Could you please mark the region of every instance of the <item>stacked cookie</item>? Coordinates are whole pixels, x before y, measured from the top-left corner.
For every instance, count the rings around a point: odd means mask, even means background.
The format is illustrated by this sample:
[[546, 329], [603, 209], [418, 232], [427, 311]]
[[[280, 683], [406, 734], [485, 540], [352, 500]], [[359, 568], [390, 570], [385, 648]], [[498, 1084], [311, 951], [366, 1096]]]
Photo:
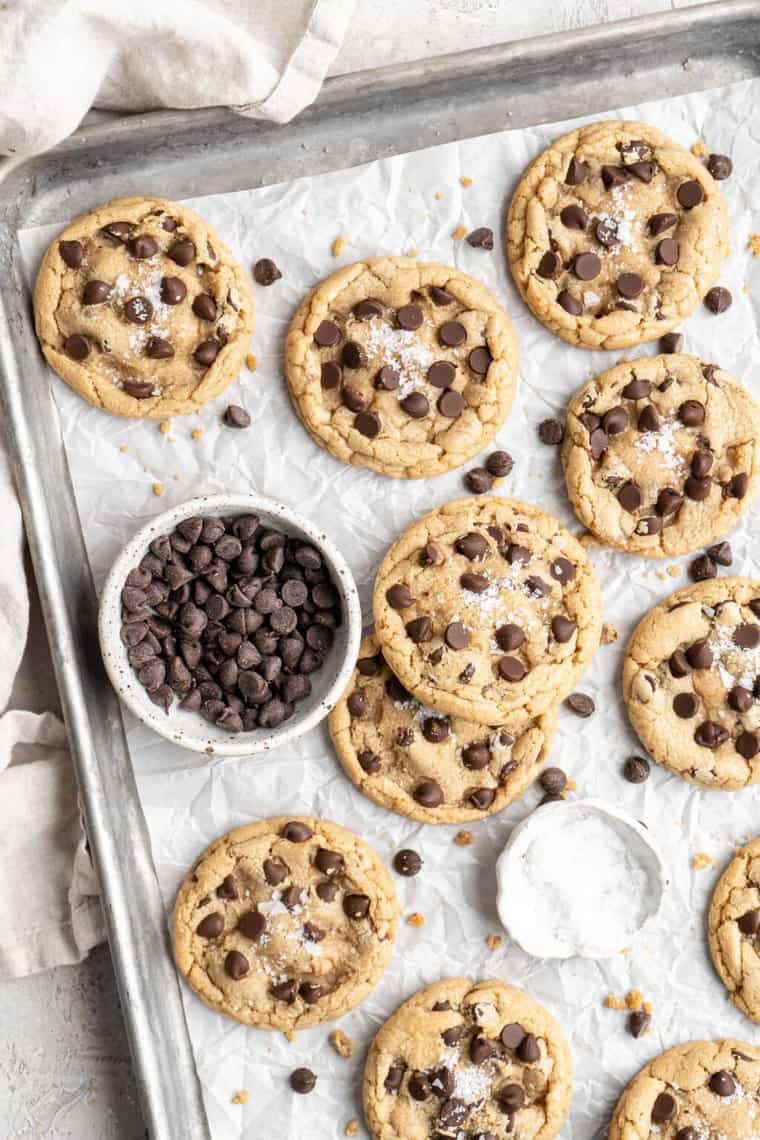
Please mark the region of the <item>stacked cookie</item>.
[[426, 822], [457, 822], [479, 818], [500, 810], [523, 792], [539, 772], [554, 733], [557, 707], [585, 670], [600, 640], [601, 598], [594, 571], [583, 549], [556, 519], [533, 506], [501, 498], [472, 498], [446, 504], [414, 523], [388, 551], [378, 571], [374, 596], [375, 634], [364, 641], [353, 679], [328, 720], [333, 741], [346, 771], [359, 788], [383, 806]]

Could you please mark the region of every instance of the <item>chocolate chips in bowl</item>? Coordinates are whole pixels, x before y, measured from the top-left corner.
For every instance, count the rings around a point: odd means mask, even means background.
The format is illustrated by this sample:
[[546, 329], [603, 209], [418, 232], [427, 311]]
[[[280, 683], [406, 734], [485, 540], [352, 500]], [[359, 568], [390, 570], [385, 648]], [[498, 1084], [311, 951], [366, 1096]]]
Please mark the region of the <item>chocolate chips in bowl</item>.
[[101, 650], [112, 685], [131, 710], [159, 733], [188, 748], [219, 755], [249, 755], [301, 735], [325, 716], [346, 685], [361, 635], [360, 607], [351, 573], [340, 554], [316, 527], [281, 504], [255, 496], [220, 495], [192, 501], [161, 515], [137, 534], [118, 558], [105, 585], [99, 615]]

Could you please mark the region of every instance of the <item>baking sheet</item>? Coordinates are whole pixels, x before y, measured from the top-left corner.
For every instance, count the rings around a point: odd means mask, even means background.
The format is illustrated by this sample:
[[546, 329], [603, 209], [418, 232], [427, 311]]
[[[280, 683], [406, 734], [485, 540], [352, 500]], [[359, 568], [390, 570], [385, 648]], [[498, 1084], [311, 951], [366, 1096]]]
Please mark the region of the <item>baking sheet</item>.
[[[363, 1053], [377, 1027], [413, 990], [446, 974], [501, 977], [523, 987], [560, 1017], [571, 1042], [576, 1064], [575, 1097], [563, 1137], [583, 1140], [602, 1135], [621, 1086], [649, 1056], [684, 1039], [722, 1035], [760, 1042], [760, 1031], [729, 1005], [709, 963], [703, 926], [710, 890], [733, 847], [758, 829], [760, 787], [735, 794], [699, 792], [655, 766], [648, 784], [634, 788], [619, 775], [624, 757], [639, 750], [618, 696], [625, 637], [644, 611], [685, 581], [686, 559], [659, 564], [593, 549], [605, 597], [605, 618], [622, 634], [615, 645], [602, 646], [580, 688], [594, 697], [598, 711], [586, 722], [564, 709], [550, 761], [566, 768], [582, 795], [596, 795], [630, 810], [653, 830], [665, 853], [671, 882], [661, 916], [630, 951], [606, 963], [536, 961], [505, 941], [495, 953], [486, 947], [487, 934], [499, 932], [493, 865], [509, 831], [539, 800], [535, 789], [501, 815], [473, 826], [473, 846], [455, 846], [456, 827], [422, 827], [377, 807], [352, 788], [333, 755], [325, 728], [315, 730], [281, 754], [205, 764], [127, 718], [128, 736], [168, 914], [178, 882], [201, 849], [218, 835], [253, 818], [299, 811], [322, 815], [358, 830], [387, 861], [400, 846], [413, 846], [426, 860], [416, 880], [395, 879], [404, 915], [417, 910], [427, 917], [423, 928], [401, 925], [391, 968], [368, 1000], [339, 1023], [358, 1043], [353, 1060], [341, 1060], [326, 1043], [332, 1023], [300, 1033], [294, 1043], [220, 1019], [185, 990], [186, 1012], [214, 1140], [251, 1136], [317, 1140], [342, 1135], [346, 1122], [360, 1114]], [[463, 492], [462, 471], [419, 482], [397, 482], [341, 465], [307, 438], [290, 406], [281, 372], [281, 351], [288, 320], [304, 291], [338, 265], [368, 255], [414, 252], [459, 266], [485, 281], [502, 300], [515, 325], [521, 348], [520, 391], [497, 441], [515, 457], [515, 468], [499, 492], [538, 503], [579, 530], [565, 500], [558, 451], [538, 443], [534, 427], [546, 416], [560, 414], [575, 387], [620, 357], [569, 348], [537, 324], [518, 299], [504, 262], [501, 235], [508, 196], [527, 161], [575, 121], [456, 143], [265, 189], [191, 200], [248, 266], [262, 255], [274, 258], [284, 275], [271, 289], [256, 288], [257, 324], [253, 347], [259, 366], [198, 415], [173, 421], [167, 435], [154, 422], [120, 421], [91, 408], [52, 378], [92, 567], [99, 586], [121, 546], [142, 523], [160, 510], [206, 491], [253, 489], [290, 503], [323, 526], [344, 553], [356, 576], [368, 621], [373, 574], [387, 545], [420, 513]], [[755, 189], [760, 183], [760, 146], [753, 132], [760, 82], [754, 79], [726, 89], [623, 109], [620, 116], [653, 122], [687, 147], [698, 139], [734, 158], [735, 176], [723, 185], [730, 209], [732, 255], [720, 279], [733, 293], [733, 307], [717, 319], [701, 309], [686, 325], [686, 348], [735, 372], [760, 397], [760, 349], [757, 332], [760, 262], [748, 252]], [[654, 1004], [653, 1031], [636, 1042], [625, 1033], [625, 1014], [604, 1009], [604, 997], [637, 988]], [[760, 517], [759, 501], [732, 538], [735, 573], [758, 574], [751, 541]], [[493, 227], [498, 244], [491, 254], [451, 238], [457, 225]], [[301, 1064], [318, 1072], [318, 1087], [307, 1101], [290, 1093], [286, 1075]], [[23, 232], [22, 247], [31, 274], [57, 226]], [[220, 427], [220, 414], [229, 401], [244, 404], [255, 423], [246, 433]], [[691, 859], [700, 852], [713, 856], [716, 866], [694, 871]], [[347, 242], [339, 259], [331, 255], [331, 242], [342, 233]], [[235, 1106], [231, 1098], [245, 1088], [249, 1103]], [[645, 345], [630, 356], [656, 351]]]

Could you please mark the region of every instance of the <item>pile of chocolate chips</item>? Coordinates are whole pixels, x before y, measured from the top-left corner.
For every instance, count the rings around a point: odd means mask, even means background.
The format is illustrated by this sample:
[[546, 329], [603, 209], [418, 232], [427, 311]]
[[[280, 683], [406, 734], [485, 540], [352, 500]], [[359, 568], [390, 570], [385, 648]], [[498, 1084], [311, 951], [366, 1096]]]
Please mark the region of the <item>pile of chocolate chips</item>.
[[277, 727], [293, 715], [296, 704], [311, 694], [310, 675], [320, 668], [341, 622], [341, 602], [318, 548], [263, 523], [255, 514], [244, 514], [233, 518], [195, 517], [182, 521], [173, 533], [155, 538], [140, 563], [128, 574], [122, 593], [122, 636], [130, 662], [152, 701], [168, 713], [176, 695], [182, 708], [197, 711], [208, 720], [232, 732]]

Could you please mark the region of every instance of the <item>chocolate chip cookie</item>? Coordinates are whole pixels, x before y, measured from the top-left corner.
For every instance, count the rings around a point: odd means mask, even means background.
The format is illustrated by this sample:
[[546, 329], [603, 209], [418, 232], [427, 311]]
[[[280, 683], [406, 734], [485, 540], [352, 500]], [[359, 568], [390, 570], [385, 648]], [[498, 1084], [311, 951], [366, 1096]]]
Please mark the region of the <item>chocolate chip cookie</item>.
[[628, 644], [623, 672], [623, 694], [631, 724], [652, 756], [676, 774], [695, 784], [729, 790], [741, 788], [760, 780], [760, 582], [741, 578], [725, 578], [702, 582], [676, 592], [652, 609], [639, 623]]
[[398, 813], [425, 823], [471, 822], [500, 811], [525, 791], [543, 767], [557, 725], [554, 709], [535, 719], [517, 723], [510, 731], [438, 714], [418, 702], [387, 667], [375, 636], [369, 635], [362, 640], [356, 667], [345, 693], [330, 715], [328, 722], [333, 743], [345, 770], [355, 785], [375, 802]]
[[556, 519], [534, 506], [494, 496], [486, 500], [473, 498], [449, 502], [413, 523], [388, 551], [379, 568], [374, 591], [375, 632], [387, 665], [417, 700], [438, 712], [497, 727], [540, 716], [567, 696], [587, 667], [600, 639], [602, 602], [595, 573], [582, 547]]
[[180, 888], [174, 910], [174, 943], [177, 965], [196, 994], [213, 1009], [247, 1025], [285, 1030], [300, 1029], [341, 1015], [365, 999], [384, 972], [392, 952], [399, 910], [390, 876], [374, 851], [354, 834], [334, 824], [310, 818], [281, 817], [244, 826], [220, 838], [203, 853]]
[[457, 269], [401, 257], [386, 257], [359, 262], [342, 268], [317, 286], [307, 297], [293, 318], [286, 344], [286, 375], [295, 409], [312, 438], [340, 460], [398, 478], [417, 478], [444, 472], [463, 464], [491, 441], [509, 412], [517, 383], [518, 348], [512, 325], [487, 287]]
[[373, 1140], [455, 1140], [462, 1136], [491, 1140], [513, 1135], [521, 1140], [552, 1140], [563, 1124], [572, 1095], [572, 1059], [562, 1029], [545, 1008], [518, 989], [496, 979], [475, 983], [461, 977], [443, 980], [418, 991], [388, 1019], [375, 1036], [366, 1063], [364, 1077], [364, 1105], [366, 1121]]
[[558, 139], [529, 166], [512, 197], [507, 224], [508, 259], [517, 288], [536, 317], [550, 330], [572, 344], [590, 348], [619, 349], [651, 340], [672, 329], [691, 313], [715, 281], [728, 251], [727, 211], [718, 185], [705, 166], [693, 155], [648, 124], [611, 120], [587, 124]]
[[76, 391], [93, 405], [122, 416], [160, 418], [193, 412], [223, 391], [241, 369], [253, 329], [253, 298], [244, 272], [206, 221], [183, 205], [157, 198], [130, 198], [111, 201], [72, 222], [47, 249], [37, 279], [34, 304], [37, 335], [49, 365]]
[[651, 557], [675, 556], [709, 544], [733, 528], [752, 499], [760, 469], [760, 409], [742, 385], [723, 370], [692, 355], [644, 357], [615, 366], [584, 385], [571, 400], [568, 410], [563, 456], [568, 495], [581, 522], [603, 543], [634, 553]]
[[708, 919], [710, 949], [714, 965], [729, 994], [730, 999], [740, 1010], [754, 1021], [760, 1024], [760, 837], [738, 851], [720, 879], [713, 896]]
[[608, 1133], [608, 1140], [724, 1140], [751, 1140], [758, 1135], [757, 1122], [760, 1115], [760, 1048], [734, 1040], [691, 1042], [668, 1050], [646, 1065], [628, 1085], [618, 1103]]

